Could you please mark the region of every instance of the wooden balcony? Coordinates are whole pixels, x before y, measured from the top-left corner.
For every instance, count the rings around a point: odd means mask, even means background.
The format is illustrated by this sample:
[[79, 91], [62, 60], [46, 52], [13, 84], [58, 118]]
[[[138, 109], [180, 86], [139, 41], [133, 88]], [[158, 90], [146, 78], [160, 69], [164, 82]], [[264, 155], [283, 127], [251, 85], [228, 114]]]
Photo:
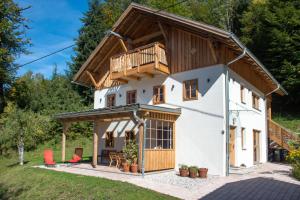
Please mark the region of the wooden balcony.
[[154, 77], [155, 74], [161, 74], [168, 75], [170, 72], [168, 66], [166, 53], [164, 45], [157, 43], [152, 43], [124, 53], [111, 57], [110, 62], [110, 76], [112, 80], [124, 81], [133, 80], [139, 80], [143, 77]]

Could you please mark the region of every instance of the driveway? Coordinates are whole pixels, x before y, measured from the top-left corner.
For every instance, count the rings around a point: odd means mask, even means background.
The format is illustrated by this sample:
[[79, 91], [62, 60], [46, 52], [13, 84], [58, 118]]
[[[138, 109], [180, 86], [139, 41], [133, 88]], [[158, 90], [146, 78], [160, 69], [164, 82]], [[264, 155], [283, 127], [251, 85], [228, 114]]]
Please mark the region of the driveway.
[[300, 182], [289, 176], [290, 166], [281, 164], [267, 163], [260, 165], [251, 170], [248, 169], [240, 173], [232, 174], [228, 177], [221, 177], [209, 176], [208, 179], [193, 179], [180, 177], [175, 174], [175, 172], [169, 172], [146, 175], [144, 179], [140, 176], [135, 176], [94, 169], [87, 164], [72, 167], [62, 166], [55, 168], [50, 168], [51, 170], [68, 172], [71, 173], [105, 178], [124, 182], [128, 182], [136, 185], [183, 199], [200, 199], [209, 200], [213, 199], [232, 200], [264, 199], [277, 200], [300, 200]]

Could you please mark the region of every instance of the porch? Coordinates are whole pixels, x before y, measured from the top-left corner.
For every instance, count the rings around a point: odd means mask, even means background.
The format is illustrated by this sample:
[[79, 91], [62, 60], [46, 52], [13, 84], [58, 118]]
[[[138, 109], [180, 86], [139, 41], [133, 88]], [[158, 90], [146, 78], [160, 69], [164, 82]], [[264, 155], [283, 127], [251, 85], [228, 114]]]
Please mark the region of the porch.
[[[126, 145], [125, 131], [130, 130], [129, 131], [136, 129], [133, 133], [136, 134], [136, 142], [138, 146], [138, 158], [137, 160], [139, 172], [146, 172], [169, 169], [175, 168], [175, 122], [181, 113], [180, 109], [168, 108], [150, 105], [138, 104], [130, 104], [132, 105], [121, 106], [117, 106], [109, 108], [96, 109], [82, 112], [78, 112], [64, 113], [56, 115], [56, 119], [63, 123], [62, 144], [62, 162], [65, 162], [65, 150], [67, 133], [71, 123], [74, 123], [82, 121], [90, 121], [94, 122], [93, 141], [92, 166], [95, 168], [102, 163], [102, 154], [103, 150], [114, 151], [121, 151], [123, 146]], [[112, 133], [116, 146], [106, 146], [107, 132]], [[123, 122], [127, 125], [131, 123], [133, 125], [128, 130], [125, 125], [122, 128], [116, 127]]]

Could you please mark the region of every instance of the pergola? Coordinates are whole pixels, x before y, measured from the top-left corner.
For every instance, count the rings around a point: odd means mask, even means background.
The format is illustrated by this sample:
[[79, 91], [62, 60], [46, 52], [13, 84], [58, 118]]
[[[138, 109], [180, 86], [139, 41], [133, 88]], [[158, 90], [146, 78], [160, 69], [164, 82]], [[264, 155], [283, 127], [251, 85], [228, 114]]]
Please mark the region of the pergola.
[[[126, 120], [131, 120], [137, 123], [139, 129], [138, 134], [139, 142], [138, 140], [139, 152], [138, 158], [139, 170], [141, 171], [145, 168], [143, 167], [144, 161], [144, 151], [145, 147], [144, 143], [145, 125], [146, 127], [145, 120], [150, 119], [154, 119], [166, 121], [175, 122], [181, 113], [181, 109], [177, 108], [169, 108], [157, 106], [141, 104], [133, 104], [129, 105], [109, 107], [78, 112], [63, 113], [55, 115], [55, 118], [60, 121], [63, 125], [62, 142], [62, 161], [65, 162], [65, 152], [66, 136], [71, 123], [85, 121], [89, 121], [94, 123], [93, 140], [93, 153], [92, 166], [96, 167], [98, 160], [98, 150], [100, 130], [101, 122], [108, 122]], [[161, 164], [162, 166], [156, 164], [155, 168], [151, 167], [151, 163], [150, 163], [146, 170], [149, 171], [162, 169], [166, 167], [166, 164]], [[167, 165], [169, 168], [173, 168], [171, 166], [175, 165], [175, 154], [173, 151], [171, 160], [172, 160], [171, 164]], [[157, 151], [155, 156], [149, 156], [152, 157], [157, 157]], [[169, 157], [169, 155], [165, 155], [164, 157]], [[160, 152], [159, 156], [160, 155], [164, 156]], [[149, 160], [149, 162], [154, 162], [150, 160]]]

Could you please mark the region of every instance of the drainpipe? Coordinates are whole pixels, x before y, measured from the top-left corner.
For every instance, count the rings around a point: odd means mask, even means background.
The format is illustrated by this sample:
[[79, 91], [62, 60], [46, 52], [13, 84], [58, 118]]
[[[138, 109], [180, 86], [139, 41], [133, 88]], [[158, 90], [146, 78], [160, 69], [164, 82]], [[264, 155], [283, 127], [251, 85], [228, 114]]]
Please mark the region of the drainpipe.
[[144, 127], [143, 130], [143, 139], [142, 154], [142, 177], [144, 178], [145, 171], [144, 164], [144, 155], [145, 145], [146, 139], [145, 141], [146, 129], [146, 120], [141, 119], [137, 114], [137, 110], [134, 110], [133, 112], [133, 116], [136, 121], [138, 121], [138, 125], [142, 125], [142, 123]]
[[280, 89], [280, 85], [278, 83], [277, 88], [270, 92], [265, 95], [265, 97], [266, 97], [271, 94], [275, 92]]
[[243, 50], [243, 53], [231, 61], [226, 64], [225, 65], [225, 106], [226, 114], [225, 118], [226, 136], [226, 176], [230, 175], [229, 174], [229, 134], [230, 130], [229, 117], [230, 117], [229, 110], [229, 73], [228, 66], [239, 60], [245, 56], [247, 51], [245, 47]]

